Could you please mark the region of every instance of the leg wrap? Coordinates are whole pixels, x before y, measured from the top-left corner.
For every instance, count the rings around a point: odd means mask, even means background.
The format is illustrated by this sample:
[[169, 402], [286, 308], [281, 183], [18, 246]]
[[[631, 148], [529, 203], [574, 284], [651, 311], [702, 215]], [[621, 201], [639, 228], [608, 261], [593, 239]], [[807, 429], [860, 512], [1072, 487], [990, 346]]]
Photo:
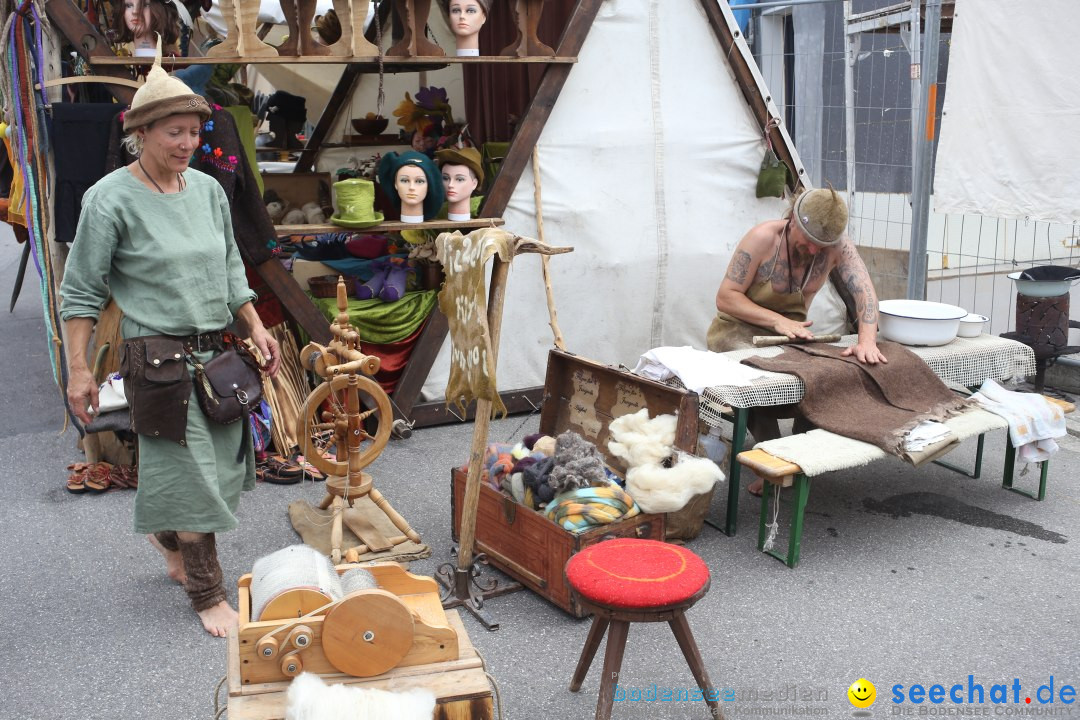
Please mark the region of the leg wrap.
[[226, 594], [222, 585], [223, 574], [217, 558], [215, 536], [211, 533], [203, 535], [197, 540], [191, 542], [179, 541], [179, 549], [183, 559], [187, 578], [185, 588], [195, 612], [200, 612], [213, 606], [226, 599]]
[[154, 537], [162, 547], [171, 552], [175, 552], [179, 551], [179, 541], [175, 531], [164, 531], [160, 532], [154, 533]]

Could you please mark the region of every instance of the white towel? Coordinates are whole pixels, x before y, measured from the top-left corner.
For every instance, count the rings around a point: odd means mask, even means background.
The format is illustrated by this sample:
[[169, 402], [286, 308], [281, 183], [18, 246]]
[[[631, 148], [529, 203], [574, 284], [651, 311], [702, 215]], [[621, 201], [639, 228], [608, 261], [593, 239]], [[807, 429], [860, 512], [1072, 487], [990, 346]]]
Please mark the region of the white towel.
[[908, 452], [918, 452], [930, 445], [946, 439], [952, 435], [950, 429], [942, 423], [934, 421], [922, 421], [906, 434], [904, 449]]
[[719, 353], [684, 346], [654, 348], [641, 356], [634, 370], [635, 373], [654, 380], [663, 381], [677, 376], [685, 387], [700, 394], [706, 388], [720, 385], [731, 386], [745, 386], [771, 374], [734, 361]]
[[1008, 420], [1010, 438], [1021, 460], [1027, 462], [1042, 462], [1059, 449], [1053, 438], [1064, 436], [1067, 432], [1063, 410], [1037, 393], [1025, 393], [1006, 390], [989, 377], [972, 396], [983, 408]]

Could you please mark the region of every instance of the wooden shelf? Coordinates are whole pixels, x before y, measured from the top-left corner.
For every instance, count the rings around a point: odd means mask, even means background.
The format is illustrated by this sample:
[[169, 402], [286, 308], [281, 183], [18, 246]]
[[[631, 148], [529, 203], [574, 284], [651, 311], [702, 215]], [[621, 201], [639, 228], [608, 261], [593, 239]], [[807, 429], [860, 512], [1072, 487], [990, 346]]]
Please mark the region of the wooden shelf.
[[386, 134], [371, 136], [365, 136], [353, 134], [348, 134], [343, 137], [342, 142], [323, 142], [321, 148], [358, 147], [369, 147], [388, 146], [409, 145], [409, 141], [401, 139], [399, 135], [393, 134]]
[[502, 226], [505, 221], [501, 218], [478, 218], [467, 221], [459, 221], [437, 220], [420, 223], [406, 223], [398, 221], [387, 222], [361, 229], [355, 229], [333, 224], [275, 225], [276, 234], [280, 237], [288, 235], [301, 234], [311, 234], [352, 231], [370, 233], [398, 232], [404, 230], [467, 230], [492, 226]]
[[[494, 56], [462, 57], [452, 56], [426, 56], [422, 57], [384, 57], [384, 71], [391, 73], [439, 69], [448, 64], [489, 64], [496, 63], [557, 64], [573, 64], [577, 62], [577, 57], [537, 56], [528, 57]], [[237, 57], [166, 57], [161, 64], [166, 68], [205, 64], [337, 64], [370, 66], [372, 70], [378, 71], [378, 58], [374, 56], [364, 57], [324, 56], [270, 56], [249, 58]], [[149, 66], [153, 64], [154, 57], [114, 56], [92, 56], [89, 61], [91, 65]]]

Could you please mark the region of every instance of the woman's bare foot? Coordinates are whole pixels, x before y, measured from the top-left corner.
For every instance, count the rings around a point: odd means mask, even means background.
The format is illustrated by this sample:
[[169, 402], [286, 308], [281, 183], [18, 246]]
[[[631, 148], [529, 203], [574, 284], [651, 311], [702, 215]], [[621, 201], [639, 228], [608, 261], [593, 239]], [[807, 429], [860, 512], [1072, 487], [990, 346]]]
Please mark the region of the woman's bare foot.
[[152, 533], [147, 536], [149, 541], [162, 555], [166, 560], [168, 576], [176, 582], [183, 585], [187, 579], [182, 557], [179, 551], [171, 551], [165, 548]]
[[214, 637], [226, 637], [229, 629], [238, 625], [238, 613], [224, 600], [217, 604], [198, 613], [205, 630]]
[[763, 490], [764, 481], [761, 477], [754, 476], [754, 480], [748, 485], [747, 490], [750, 494], [756, 497], [761, 497]]

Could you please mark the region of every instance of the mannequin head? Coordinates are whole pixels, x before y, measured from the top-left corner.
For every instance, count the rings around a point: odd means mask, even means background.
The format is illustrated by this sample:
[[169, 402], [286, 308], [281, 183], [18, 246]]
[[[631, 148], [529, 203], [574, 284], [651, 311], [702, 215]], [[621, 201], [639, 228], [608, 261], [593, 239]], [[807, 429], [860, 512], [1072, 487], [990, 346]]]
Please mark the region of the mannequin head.
[[118, 0], [114, 6], [114, 24], [119, 42], [132, 42], [136, 51], [148, 48], [152, 50], [156, 47], [156, 33], [162, 35], [163, 54], [175, 54], [176, 50], [175, 46], [180, 34], [180, 20], [178, 11], [172, 1], [154, 0]]
[[394, 186], [401, 203], [401, 216], [423, 217], [423, 203], [427, 196], [429, 189], [426, 176], [423, 169], [415, 165], [405, 165], [398, 170], [395, 176]]
[[436, 152], [436, 160], [441, 170], [441, 175], [448, 202], [448, 211], [449, 215], [466, 216], [470, 214], [470, 199], [484, 179], [481, 155], [477, 148], [448, 148]]
[[[449, 14], [450, 28], [456, 37], [458, 54], [469, 54], [474, 55], [479, 53], [479, 33], [487, 18], [490, 0], [449, 0]], [[463, 53], [462, 50], [471, 52]]]
[[425, 155], [412, 151], [401, 153], [391, 152], [386, 154], [379, 163], [377, 174], [380, 186], [396, 208], [400, 210], [402, 216], [421, 217], [425, 219], [435, 219], [445, 199], [445, 194], [438, 171], [433, 161]]
[[472, 194], [476, 189], [479, 183], [477, 176], [468, 166], [462, 165], [445, 164], [441, 167], [443, 184], [446, 192], [449, 214], [468, 214], [470, 210], [470, 199]]

